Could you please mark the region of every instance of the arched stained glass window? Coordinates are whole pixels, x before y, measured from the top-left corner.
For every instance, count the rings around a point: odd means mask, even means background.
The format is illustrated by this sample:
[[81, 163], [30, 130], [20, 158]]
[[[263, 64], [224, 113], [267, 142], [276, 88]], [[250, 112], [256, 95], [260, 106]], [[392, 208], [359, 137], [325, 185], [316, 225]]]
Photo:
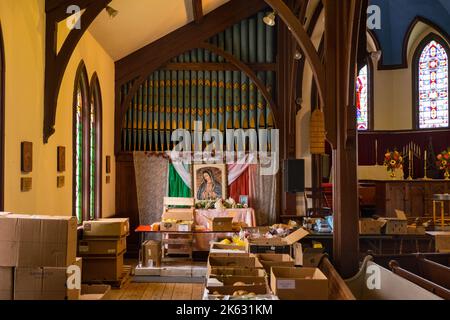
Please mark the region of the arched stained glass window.
[[89, 135], [90, 143], [90, 165], [89, 163], [90, 171], [90, 187], [89, 191], [90, 205], [90, 218], [95, 219], [101, 217], [101, 203], [102, 165], [102, 106], [101, 93], [99, 81], [96, 73], [95, 72], [91, 80], [91, 94], [90, 115], [89, 119], [90, 127], [90, 137]]
[[369, 79], [369, 67], [367, 63], [359, 71], [356, 83], [356, 95], [357, 117], [357, 129], [363, 131], [369, 129], [369, 107], [370, 109], [369, 100], [369, 90], [370, 86]]
[[74, 98], [73, 129], [73, 188], [74, 214], [80, 223], [84, 220], [96, 219], [101, 217], [101, 188], [102, 180], [101, 176], [102, 166], [101, 162], [102, 158], [102, 101], [99, 81], [96, 72], [92, 77], [91, 82], [89, 83], [86, 69], [83, 62], [81, 62], [76, 75]]
[[89, 171], [86, 161], [86, 149], [88, 145], [88, 141], [85, 140], [87, 127], [86, 124], [86, 115], [89, 110], [89, 85], [87, 73], [83, 60], [79, 66], [77, 71], [75, 83], [73, 119], [73, 192], [74, 214], [77, 218], [79, 223], [88, 218], [86, 214], [88, 210], [89, 205], [86, 198], [89, 185], [88, 181], [86, 181], [86, 175]]
[[0, 210], [4, 210], [4, 147], [5, 125], [4, 121], [5, 109], [5, 103], [4, 105], [5, 97], [5, 69], [4, 52], [2, 32], [1, 25], [0, 26]]
[[449, 87], [448, 48], [443, 39], [433, 34], [432, 34], [423, 40], [416, 53], [415, 66], [415, 81], [417, 85], [415, 93], [416, 97], [416, 105], [415, 109], [416, 113], [416, 129], [449, 128]]

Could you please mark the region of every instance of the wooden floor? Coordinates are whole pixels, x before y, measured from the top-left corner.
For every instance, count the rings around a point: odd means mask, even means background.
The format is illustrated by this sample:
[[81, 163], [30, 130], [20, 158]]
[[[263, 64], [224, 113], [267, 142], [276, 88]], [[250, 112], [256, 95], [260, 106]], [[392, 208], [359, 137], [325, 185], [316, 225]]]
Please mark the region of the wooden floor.
[[121, 289], [113, 289], [110, 296], [111, 300], [201, 300], [203, 292], [204, 286], [203, 284], [177, 283], [137, 283], [129, 282]]

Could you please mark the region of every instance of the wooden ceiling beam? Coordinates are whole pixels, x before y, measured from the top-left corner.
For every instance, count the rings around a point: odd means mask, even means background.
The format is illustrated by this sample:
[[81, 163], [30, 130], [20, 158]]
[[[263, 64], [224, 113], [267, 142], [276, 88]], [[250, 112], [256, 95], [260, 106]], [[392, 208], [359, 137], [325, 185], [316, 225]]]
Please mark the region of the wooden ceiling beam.
[[201, 0], [192, 0], [192, 4], [193, 10], [194, 21], [198, 24], [202, 22], [204, 16], [203, 7], [203, 1]]
[[172, 58], [181, 54], [195, 47], [215, 35], [223, 31], [227, 28], [256, 13], [267, 7], [267, 4], [262, 0], [232, 0], [208, 14], [204, 16], [202, 22], [198, 24], [194, 22], [182, 27], [116, 62], [116, 85], [120, 85], [144, 75], [147, 75], [166, 63]]
[[49, 138], [55, 131], [54, 127], [56, 119], [57, 103], [59, 92], [64, 74], [73, 52], [81, 38], [91, 24], [100, 13], [113, 0], [70, 0], [71, 5], [78, 5], [81, 9], [85, 9], [84, 13], [80, 16], [80, 28], [76, 28], [72, 29], [63, 44], [59, 53], [57, 50], [57, 27], [58, 23], [71, 15], [66, 13], [67, 9], [65, 5], [69, 2], [65, 1], [46, 0], [46, 10], [48, 10], [46, 17], [45, 77], [44, 98], [44, 118], [43, 137], [44, 143], [47, 143]]

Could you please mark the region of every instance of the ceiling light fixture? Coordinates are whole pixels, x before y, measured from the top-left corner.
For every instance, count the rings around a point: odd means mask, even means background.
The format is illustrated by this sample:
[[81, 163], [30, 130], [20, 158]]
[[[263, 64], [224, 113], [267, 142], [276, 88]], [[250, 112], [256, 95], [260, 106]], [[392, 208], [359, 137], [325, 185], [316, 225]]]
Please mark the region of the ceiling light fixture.
[[268, 13], [263, 19], [264, 23], [267, 25], [272, 27], [275, 26], [276, 22], [275, 20], [276, 16], [276, 12], [273, 11], [273, 12]]
[[110, 18], [114, 18], [118, 15], [119, 11], [115, 9], [110, 6], [108, 6], [104, 9], [106, 10], [110, 17]]

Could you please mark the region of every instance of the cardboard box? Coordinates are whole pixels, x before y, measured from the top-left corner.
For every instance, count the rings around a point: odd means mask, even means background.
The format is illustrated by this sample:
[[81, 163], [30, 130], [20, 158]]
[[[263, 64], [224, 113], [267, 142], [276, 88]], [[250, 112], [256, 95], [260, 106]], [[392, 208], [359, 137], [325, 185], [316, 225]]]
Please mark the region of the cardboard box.
[[303, 262], [300, 266], [307, 267], [314, 267], [314, 268], [318, 267], [324, 255], [324, 249], [322, 248], [305, 248], [303, 254]]
[[425, 235], [426, 233], [426, 228], [423, 226], [417, 226], [409, 225], [408, 224], [407, 229], [408, 234]]
[[208, 230], [211, 230], [217, 232], [223, 231], [225, 232], [229, 232], [233, 230], [233, 217], [215, 217], [212, 219], [208, 219]]
[[67, 282], [66, 268], [38, 267], [20, 267], [15, 268], [14, 281], [14, 300], [65, 300], [66, 296], [66, 280]]
[[213, 267], [219, 267], [248, 268], [263, 268], [262, 264], [257, 260], [256, 256], [250, 255], [252, 256], [210, 256], [208, 260], [208, 270]]
[[128, 236], [130, 231], [129, 222], [129, 218], [112, 218], [108, 219], [101, 219], [90, 221], [83, 221], [83, 238], [102, 237], [108, 237], [119, 238], [123, 237]]
[[382, 229], [382, 233], [388, 235], [401, 235], [408, 234], [408, 227], [407, 220], [401, 220], [397, 218], [380, 218], [380, 219], [383, 223]]
[[[67, 289], [67, 293], [66, 296], [67, 300], [79, 300], [80, 298], [81, 292], [81, 288], [77, 289]], [[71, 265], [75, 265], [80, 268], [80, 274], [82, 277], [82, 259], [81, 257], [77, 257], [75, 262]]]
[[258, 254], [257, 257], [267, 273], [270, 274], [272, 266], [273, 267], [294, 267], [295, 263], [294, 259], [289, 255], [287, 254]]
[[42, 266], [53, 267], [66, 267], [75, 261], [76, 257], [77, 222], [75, 217], [37, 216], [9, 214], [0, 218], [0, 266], [15, 267], [38, 267]]
[[116, 257], [84, 257], [83, 262], [83, 272], [82, 276], [83, 282], [96, 281], [116, 281], [120, 279], [122, 275], [123, 269], [123, 261], [124, 253], [122, 253]]
[[102, 256], [107, 255], [112, 256], [116, 256], [122, 252], [126, 251], [126, 237], [120, 237], [122, 238], [108, 239], [103, 238], [89, 239], [84, 239], [79, 241], [78, 246], [78, 255], [83, 257], [84, 256]]
[[147, 240], [149, 241], [145, 241], [142, 247], [143, 251], [143, 265], [146, 267], [160, 267], [161, 265], [162, 252], [161, 247], [161, 242], [159, 241]]
[[89, 285], [83, 284], [81, 288], [81, 291], [80, 300], [109, 300], [109, 296], [111, 291], [111, 286], [107, 285]]
[[260, 277], [265, 277], [266, 273], [264, 269], [250, 268], [240, 268], [220, 267], [212, 267], [208, 269], [208, 275], [211, 276], [239, 276]]
[[264, 276], [259, 277], [255, 276], [211, 276], [208, 280], [207, 286], [209, 287], [224, 286], [232, 286], [237, 283], [239, 282], [249, 286], [252, 285], [267, 285], [267, 278]]
[[450, 231], [449, 233], [437, 234], [435, 237], [435, 244], [436, 252], [445, 253], [450, 253]]
[[162, 215], [162, 221], [160, 225], [160, 231], [171, 231], [188, 232], [192, 231], [194, 222], [194, 208], [188, 208], [184, 209], [167, 209]]
[[234, 295], [235, 292], [240, 291], [245, 291], [249, 293], [260, 294], [262, 295], [271, 293], [270, 292], [270, 290], [267, 284], [254, 284], [256, 285], [240, 286], [225, 286], [215, 287], [217, 286], [210, 287], [206, 287], [210, 295]]
[[211, 245], [210, 250], [210, 254], [218, 254], [222, 253], [237, 254], [241, 254], [246, 253], [246, 247], [233, 244], [224, 244], [216, 242], [212, 242]]
[[14, 268], [10, 267], [0, 267], [0, 300], [13, 300], [14, 278]]
[[362, 235], [374, 235], [381, 234], [381, 228], [384, 223], [381, 221], [369, 218], [370, 219], [360, 219], [359, 222], [359, 233]]
[[300, 228], [289, 235], [283, 238], [278, 237], [270, 238], [252, 238], [250, 237], [245, 240], [247, 249], [248, 252], [256, 254], [266, 253], [287, 254], [292, 254], [292, 244], [296, 243], [308, 235], [309, 233], [306, 229]]
[[317, 268], [294, 268], [274, 267], [271, 272], [271, 287], [273, 292], [282, 300], [328, 300], [329, 296], [328, 287], [328, 280], [324, 274]]

